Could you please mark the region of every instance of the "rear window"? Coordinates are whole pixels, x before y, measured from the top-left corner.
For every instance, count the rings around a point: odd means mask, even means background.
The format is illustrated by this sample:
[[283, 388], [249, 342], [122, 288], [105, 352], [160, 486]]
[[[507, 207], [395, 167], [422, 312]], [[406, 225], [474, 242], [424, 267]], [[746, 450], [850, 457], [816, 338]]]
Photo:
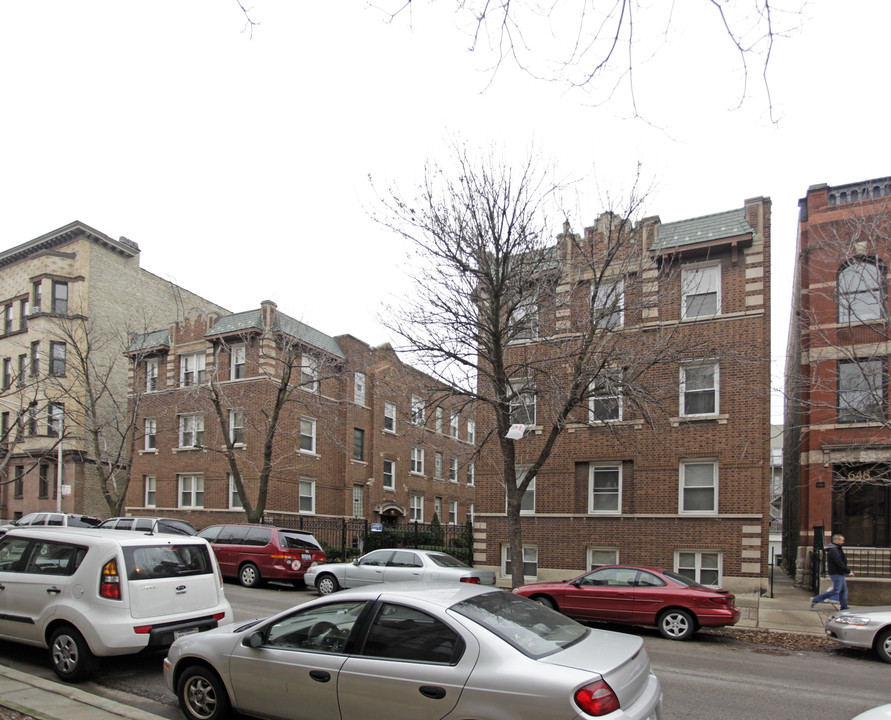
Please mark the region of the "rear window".
[[245, 541], [245, 545], [257, 546], [261, 547], [269, 544], [271, 537], [271, 530], [264, 528], [250, 528]]
[[321, 547], [310, 534], [300, 534], [289, 532], [279, 531], [279, 536], [282, 548], [293, 549], [299, 549], [317, 551], [321, 551]]
[[99, 523], [99, 519], [88, 516], [74, 516], [72, 515], [68, 517], [68, 527], [96, 527]]
[[437, 565], [441, 567], [452, 567], [465, 568], [469, 567], [464, 563], [449, 555], [444, 553], [427, 553], [428, 557]]
[[215, 542], [222, 544], [244, 544], [248, 531], [248, 526], [230, 525], [223, 528]]
[[154, 546], [123, 547], [128, 580], [163, 578], [209, 574], [213, 572], [207, 546], [203, 544], [194, 544], [172, 545], [165, 544]]

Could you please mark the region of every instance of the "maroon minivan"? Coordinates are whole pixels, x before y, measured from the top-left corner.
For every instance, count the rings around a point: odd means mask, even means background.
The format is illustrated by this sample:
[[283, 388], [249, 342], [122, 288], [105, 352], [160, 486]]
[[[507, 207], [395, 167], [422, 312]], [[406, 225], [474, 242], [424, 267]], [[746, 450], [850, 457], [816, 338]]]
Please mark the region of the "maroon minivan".
[[326, 556], [320, 545], [309, 532], [266, 525], [236, 524], [211, 525], [197, 534], [212, 544], [222, 575], [237, 578], [244, 587], [256, 587], [269, 580], [282, 580], [291, 582], [297, 587], [304, 587], [303, 576], [313, 562], [324, 563]]

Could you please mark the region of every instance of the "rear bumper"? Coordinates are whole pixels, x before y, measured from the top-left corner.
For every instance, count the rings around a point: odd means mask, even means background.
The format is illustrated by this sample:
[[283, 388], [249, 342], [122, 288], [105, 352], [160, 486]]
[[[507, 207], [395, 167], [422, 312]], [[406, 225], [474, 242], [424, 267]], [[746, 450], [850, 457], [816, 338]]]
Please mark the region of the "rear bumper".
[[733, 625], [737, 624], [741, 616], [741, 612], [739, 608], [735, 607], [731, 610], [721, 610], [707, 614], [701, 612], [697, 612], [697, 619], [701, 627], [719, 627]]
[[219, 621], [210, 615], [183, 621], [154, 625], [148, 633], [148, 643], [144, 650], [148, 651], [158, 649], [163, 649], [169, 647], [179, 635], [195, 632], [201, 632], [215, 628], [219, 626]]

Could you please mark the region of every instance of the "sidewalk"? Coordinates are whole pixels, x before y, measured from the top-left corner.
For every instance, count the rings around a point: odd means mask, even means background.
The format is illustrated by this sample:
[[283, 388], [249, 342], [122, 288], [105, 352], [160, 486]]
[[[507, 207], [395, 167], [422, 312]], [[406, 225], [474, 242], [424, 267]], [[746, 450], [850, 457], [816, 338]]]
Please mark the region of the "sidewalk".
[[[10, 708], [28, 716], [44, 720], [168, 720], [163, 717], [122, 703], [79, 690], [76, 686], [52, 681], [17, 671], [0, 665], [0, 720], [7, 720], [3, 708]], [[819, 610], [810, 610], [810, 593], [795, 587], [788, 576], [776, 568], [774, 575], [773, 596], [755, 594], [737, 596], [736, 601], [743, 614], [735, 628], [806, 634], [824, 636], [823, 623], [827, 616], [835, 610], [833, 605], [826, 603], [818, 606]]]

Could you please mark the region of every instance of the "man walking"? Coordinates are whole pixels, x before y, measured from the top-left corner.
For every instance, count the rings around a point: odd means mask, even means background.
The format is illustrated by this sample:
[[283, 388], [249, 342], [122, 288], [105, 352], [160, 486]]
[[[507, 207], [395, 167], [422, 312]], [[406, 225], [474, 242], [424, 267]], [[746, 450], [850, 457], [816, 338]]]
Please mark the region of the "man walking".
[[826, 548], [827, 566], [828, 573], [832, 582], [832, 588], [811, 598], [811, 610], [818, 604], [836, 595], [841, 609], [844, 610], [848, 608], [847, 600], [848, 594], [846, 579], [847, 574], [853, 577], [854, 573], [847, 567], [845, 554], [842, 548], [845, 542], [845, 536], [836, 533], [832, 538], [832, 544]]

